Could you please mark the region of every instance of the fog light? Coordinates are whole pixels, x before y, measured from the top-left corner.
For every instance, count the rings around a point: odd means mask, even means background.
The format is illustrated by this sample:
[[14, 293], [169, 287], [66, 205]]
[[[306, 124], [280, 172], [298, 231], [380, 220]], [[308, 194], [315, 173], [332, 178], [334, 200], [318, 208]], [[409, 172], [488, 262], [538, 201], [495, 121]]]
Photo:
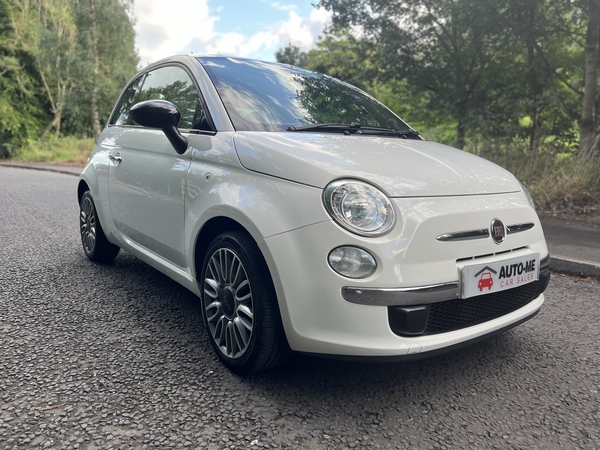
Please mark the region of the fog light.
[[365, 278], [371, 276], [375, 271], [377, 267], [376, 262], [372, 255], [360, 248], [347, 246], [345, 247], [338, 247], [330, 252], [328, 259], [330, 265], [334, 271], [343, 276], [351, 278]]

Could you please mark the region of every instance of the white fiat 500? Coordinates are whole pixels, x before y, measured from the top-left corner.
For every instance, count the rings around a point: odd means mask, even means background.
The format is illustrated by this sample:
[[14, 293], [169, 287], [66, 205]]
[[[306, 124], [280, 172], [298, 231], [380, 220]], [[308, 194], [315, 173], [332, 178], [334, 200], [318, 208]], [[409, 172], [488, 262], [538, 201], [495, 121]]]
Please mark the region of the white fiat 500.
[[109, 262], [123, 249], [161, 271], [200, 297], [206, 331], [217, 355], [233, 371], [245, 373], [267, 369], [280, 363], [293, 351], [339, 358], [400, 360], [432, 355], [465, 345], [527, 321], [540, 310], [549, 278], [549, 256], [543, 232], [528, 192], [513, 175], [486, 160], [447, 146], [427, 141], [381, 103], [356, 88], [332, 78], [291, 66], [234, 58], [185, 55], [165, 59], [142, 70], [127, 84], [80, 178], [78, 187], [81, 237], [85, 253], [92, 261]]

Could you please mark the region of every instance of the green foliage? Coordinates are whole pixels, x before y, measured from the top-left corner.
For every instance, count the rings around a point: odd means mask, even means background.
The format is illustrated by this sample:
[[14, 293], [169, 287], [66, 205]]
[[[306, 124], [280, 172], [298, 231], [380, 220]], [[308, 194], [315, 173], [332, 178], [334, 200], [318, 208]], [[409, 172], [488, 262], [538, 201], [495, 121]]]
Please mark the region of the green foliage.
[[35, 77], [35, 72], [30, 55], [17, 47], [12, 39], [14, 31], [10, 20], [11, 6], [7, 0], [0, 0], [0, 157], [8, 156], [12, 148], [28, 138], [36, 135], [40, 130], [40, 122], [44, 120], [43, 103], [40, 99], [39, 92], [40, 87], [38, 81]]
[[331, 35], [327, 35], [318, 41], [316, 49], [311, 50], [304, 56], [306, 68], [321, 73], [327, 74], [365, 90], [369, 91], [370, 82], [378, 76], [379, 68], [374, 59], [374, 53], [371, 42], [365, 39], [357, 39], [345, 31]]
[[540, 152], [536, 161], [532, 163], [528, 150], [528, 146], [525, 140], [516, 140], [512, 143], [489, 148], [482, 156], [508, 169], [527, 186], [534, 200], [538, 211], [583, 214], [591, 212], [600, 205], [600, 165], [582, 163], [577, 158], [577, 147], [575, 146], [569, 151], [561, 152], [549, 145]]
[[86, 163], [93, 148], [95, 143], [93, 139], [89, 138], [79, 138], [72, 136], [58, 138], [51, 136], [43, 140], [35, 139], [36, 140], [27, 139], [14, 153], [14, 159], [22, 161], [33, 162], [45, 162], [68, 163], [82, 165]]
[[290, 43], [285, 47], [280, 49], [275, 53], [276, 61], [283, 64], [294, 65], [294, 66], [305, 67], [306, 61], [306, 54], [302, 52], [298, 46], [295, 46]]
[[[138, 61], [134, 46], [135, 34], [130, 16], [131, 0], [0, 0], [0, 147], [17, 148], [28, 140], [54, 130], [56, 136], [61, 132], [69, 135], [88, 136], [92, 135], [92, 86], [96, 86], [98, 111], [101, 123], [106, 121], [123, 85], [135, 73]], [[94, 54], [92, 50], [90, 8], [93, 3], [96, 11], [95, 17], [97, 34], [98, 74], [94, 74]]]
[[[326, 72], [343, 79], [354, 78], [356, 84], [371, 92], [378, 88], [374, 85], [396, 82], [390, 89], [398, 88], [400, 81], [415, 98], [408, 99], [409, 109], [428, 113], [427, 124], [434, 116], [434, 126], [455, 124], [456, 146], [463, 148], [471, 140], [487, 140], [509, 135], [521, 137], [529, 141], [530, 152], [535, 154], [547, 136], [554, 136], [568, 146], [572, 145], [581, 111], [583, 78], [583, 39], [586, 23], [585, 2], [557, 0], [486, 0], [322, 0], [317, 4], [333, 12], [333, 28], [323, 42], [350, 30], [361, 39], [346, 36], [343, 43], [350, 44], [348, 51], [340, 52], [339, 47], [322, 46], [316, 52]], [[405, 104], [404, 99], [395, 101], [387, 94], [388, 104]], [[365, 53], [360, 47], [368, 42], [370, 51]], [[356, 69], [352, 66], [353, 55], [359, 63]], [[524, 125], [521, 119], [528, 116], [531, 121]], [[396, 96], [402, 97], [404, 91], [397, 91]], [[366, 74], [361, 78], [361, 66]]]
[[361, 28], [367, 39], [377, 42], [375, 62], [381, 69], [380, 77], [383, 81], [392, 80], [406, 80], [414, 90], [430, 93], [428, 108], [443, 116], [450, 117], [457, 125], [457, 146], [463, 147], [468, 129], [472, 128], [476, 117], [482, 114], [491, 104], [489, 99], [499, 88], [500, 79], [496, 76], [499, 70], [514, 63], [510, 40], [506, 38], [498, 39], [501, 30], [497, 20], [493, 20], [488, 2], [476, 0], [436, 0], [425, 2], [421, 0], [392, 1], [386, 0], [357, 1], [323, 0], [319, 4], [334, 11], [334, 24], [339, 28], [352, 26]]
[[[135, 34], [132, 21], [128, 13], [129, 4], [121, 0], [93, 0], [95, 4], [96, 27], [98, 42], [99, 70], [97, 82], [98, 88], [98, 104], [100, 124], [104, 127], [123, 87], [136, 72], [139, 59], [135, 51]], [[74, 12], [76, 24], [79, 31], [76, 53], [78, 62], [77, 69], [77, 81], [64, 112], [64, 133], [79, 135], [91, 135], [91, 96], [94, 80], [94, 65], [92, 43], [92, 26], [89, 0], [79, 2]]]

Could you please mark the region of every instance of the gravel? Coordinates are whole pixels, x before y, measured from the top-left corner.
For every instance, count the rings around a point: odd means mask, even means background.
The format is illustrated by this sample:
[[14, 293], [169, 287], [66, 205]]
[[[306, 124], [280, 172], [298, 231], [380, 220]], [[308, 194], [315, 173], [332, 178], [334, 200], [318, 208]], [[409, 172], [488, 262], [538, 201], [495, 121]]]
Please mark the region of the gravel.
[[236, 376], [223, 367], [213, 354], [202, 325], [198, 300], [193, 294], [123, 251], [111, 266], [88, 262], [79, 246], [75, 177], [0, 167], [0, 449], [27, 448], [77, 449], [166, 448], [252, 449], [285, 448], [347, 449], [558, 448], [600, 448], [600, 351], [599, 347], [600, 285], [594, 280], [554, 275], [542, 311], [532, 321], [483, 342], [443, 356], [401, 364], [357, 364], [298, 356], [277, 370], [245, 377]]

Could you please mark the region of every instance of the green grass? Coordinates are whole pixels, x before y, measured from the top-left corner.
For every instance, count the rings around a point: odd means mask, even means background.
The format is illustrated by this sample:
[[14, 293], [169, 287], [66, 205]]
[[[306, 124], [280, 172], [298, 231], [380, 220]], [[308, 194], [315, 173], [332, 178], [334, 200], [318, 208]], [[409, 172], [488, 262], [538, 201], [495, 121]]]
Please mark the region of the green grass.
[[585, 214], [596, 212], [600, 212], [600, 165], [589, 164], [573, 161], [555, 166], [538, 174], [533, 173], [528, 175], [524, 182], [528, 187], [539, 211], [554, 211], [566, 213]]
[[95, 144], [94, 140], [90, 138], [78, 138], [70, 136], [58, 138], [52, 137], [42, 140], [28, 140], [25, 145], [13, 152], [12, 159], [16, 161], [35, 162], [46, 162], [82, 165], [86, 163]]
[[550, 147], [542, 148], [534, 158], [530, 156], [526, 143], [511, 143], [511, 144], [474, 152], [509, 170], [526, 185], [534, 200], [538, 211], [543, 212], [557, 212], [577, 215], [600, 212], [600, 163], [584, 163], [578, 160], [576, 152], [568, 148], [559, 149]]

